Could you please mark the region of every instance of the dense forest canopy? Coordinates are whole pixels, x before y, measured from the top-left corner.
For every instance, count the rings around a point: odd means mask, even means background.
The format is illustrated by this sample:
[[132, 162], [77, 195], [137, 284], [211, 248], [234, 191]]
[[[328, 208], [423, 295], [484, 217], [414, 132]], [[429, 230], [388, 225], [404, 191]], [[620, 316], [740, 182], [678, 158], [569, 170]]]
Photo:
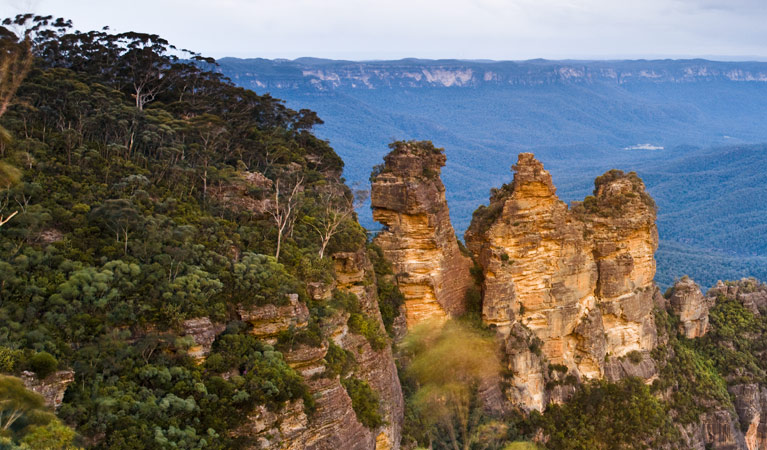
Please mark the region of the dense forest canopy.
[[[365, 246], [365, 234], [353, 214], [354, 193], [342, 183], [342, 161], [328, 145], [310, 132], [321, 121], [312, 111], [287, 109], [280, 100], [237, 87], [209, 68], [214, 61], [185, 50], [179, 50], [155, 34], [74, 31], [70, 21], [28, 14], [5, 20], [0, 30], [3, 71], [0, 120], [0, 214], [7, 220], [0, 229], [0, 371], [15, 375], [28, 370], [43, 378], [56, 370], [73, 369], [76, 375], [57, 414], [83, 437], [81, 444], [103, 448], [227, 448], [234, 445], [230, 433], [256, 404], [276, 407], [288, 399], [303, 399], [308, 413], [314, 403], [303, 382], [275, 348], [252, 337], [235, 312], [238, 307], [285, 303], [292, 292], [309, 304], [314, 323], [329, 307], [315, 308], [305, 292], [306, 282], [332, 279], [332, 263], [324, 254]], [[227, 325], [206, 363], [199, 366], [185, 351], [191, 344], [182, 331], [186, 320], [201, 317]], [[312, 325], [292, 341], [319, 339], [319, 326]], [[354, 298], [333, 304], [354, 309]], [[24, 440], [20, 430], [12, 439]], [[356, 312], [358, 324], [366, 320]]]

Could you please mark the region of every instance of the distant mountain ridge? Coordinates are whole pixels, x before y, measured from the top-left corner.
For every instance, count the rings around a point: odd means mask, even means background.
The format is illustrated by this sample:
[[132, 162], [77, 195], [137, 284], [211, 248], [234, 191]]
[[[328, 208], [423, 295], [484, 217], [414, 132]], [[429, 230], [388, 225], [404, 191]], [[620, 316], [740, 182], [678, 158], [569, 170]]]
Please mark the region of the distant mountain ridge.
[[304, 58], [285, 60], [223, 58], [219, 61], [225, 74], [232, 74], [236, 83], [252, 88], [265, 89], [310, 89], [323, 90], [343, 88], [360, 89], [438, 87], [473, 87], [507, 85], [535, 86], [562, 83], [595, 83], [604, 82], [621, 84], [646, 82], [681, 83], [720, 81], [767, 83], [767, 62], [722, 62], [699, 59], [689, 60], [647, 60], [585, 61], [569, 60], [487, 61], [407, 59], [388, 61], [353, 61]]
[[[767, 159], [767, 91], [767, 62], [723, 62], [700, 60], [561, 61], [470, 61], [454, 60], [342, 61], [307, 58], [280, 60], [222, 58], [218, 69], [238, 85], [285, 100], [289, 107], [315, 110], [326, 123], [316, 128], [317, 136], [327, 140], [345, 161], [344, 176], [351, 183], [366, 187], [372, 167], [381, 162], [390, 141], [407, 139], [430, 140], [446, 150], [447, 162], [443, 175], [453, 225], [460, 236], [468, 226], [474, 209], [487, 201], [489, 189], [511, 181], [510, 167], [521, 152], [532, 152], [551, 171], [559, 197], [568, 202], [590, 195], [595, 177], [612, 168], [639, 172], [659, 206], [660, 247], [657, 280], [666, 286], [685, 273], [708, 287], [719, 277], [766, 276], [767, 265], [763, 235], [767, 220], [761, 220], [767, 208], [767, 179], [763, 175]], [[367, 209], [360, 210], [361, 223], [372, 230], [378, 228]]]

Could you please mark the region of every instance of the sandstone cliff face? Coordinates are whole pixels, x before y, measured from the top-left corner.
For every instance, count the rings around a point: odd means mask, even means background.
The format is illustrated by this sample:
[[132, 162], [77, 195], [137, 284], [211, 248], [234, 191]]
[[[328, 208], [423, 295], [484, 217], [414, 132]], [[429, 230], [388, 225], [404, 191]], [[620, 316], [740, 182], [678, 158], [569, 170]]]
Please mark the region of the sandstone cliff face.
[[376, 238], [375, 242], [382, 248], [385, 256], [394, 266], [399, 287], [405, 298], [405, 311], [408, 326], [427, 320], [438, 319], [442, 320], [465, 311], [464, 298], [467, 290], [473, 283], [470, 273], [471, 260], [460, 252], [450, 220], [444, 187], [438, 175], [445, 163], [445, 157], [441, 149], [435, 149], [430, 143], [418, 142], [400, 142], [392, 145], [393, 150], [384, 158], [385, 163], [381, 172], [373, 175], [371, 201], [374, 219], [387, 227]]
[[720, 296], [735, 299], [755, 315], [760, 315], [767, 311], [767, 284], [761, 283], [753, 278], [745, 278], [738, 281], [719, 282], [707, 292], [706, 296], [710, 298], [714, 301]]
[[[254, 438], [255, 448], [289, 450], [309, 449], [324, 450], [349, 449], [353, 450], [398, 449], [401, 436], [404, 402], [391, 347], [387, 346], [379, 350], [373, 349], [365, 337], [351, 332], [346, 324], [348, 313], [340, 312], [322, 325], [330, 339], [337, 345], [351, 352], [356, 362], [353, 376], [366, 381], [378, 396], [385, 424], [375, 429], [370, 429], [358, 421], [349, 396], [338, 376], [331, 378], [324, 376], [328, 341], [317, 347], [300, 346], [284, 353], [285, 361], [303, 376], [316, 402], [316, 410], [311, 418], [307, 417], [301, 401], [287, 403], [280, 411], [274, 412], [258, 407], [235, 434]], [[364, 248], [354, 252], [332, 254], [337, 279], [332, 286], [316, 285], [309, 289], [316, 301], [329, 301], [328, 292], [337, 289], [353, 293], [358, 297], [362, 311], [377, 322], [381, 329], [385, 333], [379, 310], [375, 274]], [[267, 341], [274, 341], [274, 336], [290, 327], [301, 328], [307, 326], [309, 310], [295, 295], [290, 295], [288, 306], [267, 305], [240, 310], [240, 317], [253, 325], [252, 332]]]
[[767, 388], [755, 383], [750, 384], [743, 384], [731, 386], [728, 390], [733, 397], [735, 406], [744, 436], [745, 443], [748, 450], [767, 449]]
[[714, 304], [715, 298], [709, 297], [704, 297], [700, 289], [694, 281], [689, 278], [685, 277], [675, 283], [672, 293], [669, 299], [669, 305], [671, 309], [680, 319], [679, 332], [687, 338], [696, 338], [705, 335], [708, 330], [709, 322], [709, 310]]
[[724, 409], [719, 409], [702, 414], [699, 419], [698, 423], [688, 425], [680, 428], [681, 436], [684, 442], [684, 448], [695, 450], [705, 450], [709, 449], [724, 450], [739, 450], [747, 448], [745, 439], [738, 428], [738, 423], [737, 418], [733, 416], [731, 412]]
[[[656, 333], [652, 314], [654, 287], [652, 283], [655, 271], [654, 253], [658, 242], [654, 207], [640, 180], [631, 174], [612, 171], [597, 179], [595, 195], [571, 209], [557, 197], [550, 175], [532, 155], [523, 153], [513, 168], [515, 172], [513, 183], [493, 192], [489, 206], [478, 209], [466, 234], [466, 242], [484, 271], [483, 300], [483, 320], [496, 328], [500, 336], [506, 340], [510, 358], [509, 369], [514, 372], [511, 397], [521, 401], [525, 407], [542, 410], [548, 401], [542, 385], [544, 370], [539, 366], [544, 358], [551, 363], [565, 365], [575, 376], [592, 378], [605, 376], [605, 356], [620, 357], [634, 351], [646, 352], [656, 345]], [[519, 341], [522, 328], [539, 340], [542, 358], [516, 344], [509, 346], [510, 341]]]
[[188, 349], [188, 354], [194, 358], [199, 363], [204, 362], [205, 358], [210, 352], [213, 343], [218, 335], [222, 333], [225, 329], [225, 324], [215, 324], [207, 317], [200, 317], [189, 319], [183, 322], [184, 335], [192, 338], [195, 344]]
[[62, 370], [54, 373], [43, 379], [38, 379], [34, 373], [27, 371], [22, 372], [21, 378], [26, 388], [35, 392], [43, 396], [46, 405], [55, 410], [61, 406], [66, 389], [74, 380], [74, 371], [70, 370]]
[[[374, 350], [365, 338], [357, 334], [349, 333], [344, 324], [339, 332], [334, 333], [333, 338], [337, 345], [352, 352], [358, 365], [355, 375], [366, 381], [378, 395], [381, 403], [382, 411], [386, 424], [378, 430], [372, 430], [375, 440], [377, 449], [398, 449], [401, 437], [404, 408], [404, 400], [391, 347], [387, 345], [381, 350]], [[338, 288], [355, 294], [359, 298], [363, 312], [377, 322], [381, 333], [386, 334], [379, 308], [374, 268], [363, 248], [356, 252], [333, 254]]]
[[297, 294], [289, 294], [289, 304], [282, 306], [268, 304], [263, 306], [243, 307], [238, 310], [239, 315], [242, 321], [252, 324], [251, 333], [259, 337], [272, 344], [276, 342], [276, 336], [282, 331], [289, 329], [290, 327], [301, 328], [306, 327], [309, 319], [309, 311], [306, 305], [300, 301]]

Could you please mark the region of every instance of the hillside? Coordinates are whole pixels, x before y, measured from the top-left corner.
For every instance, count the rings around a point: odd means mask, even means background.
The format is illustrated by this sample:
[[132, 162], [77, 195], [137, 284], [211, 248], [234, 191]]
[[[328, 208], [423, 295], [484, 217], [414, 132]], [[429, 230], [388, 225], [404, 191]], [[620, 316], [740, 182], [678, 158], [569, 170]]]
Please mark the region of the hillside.
[[[556, 173], [532, 153], [520, 153], [483, 200], [474, 202], [464, 242], [458, 241], [448, 205], [450, 195], [467, 195], [442, 182], [442, 169], [451, 167], [450, 155], [430, 141], [395, 140], [382, 149], [388, 153], [368, 170], [369, 191], [348, 186], [343, 176], [344, 160], [313, 130], [323, 122], [315, 112], [239, 86], [212, 70], [213, 60], [176, 48], [156, 34], [75, 31], [67, 20], [29, 14], [4, 21], [0, 29], [0, 448], [12, 450], [145, 449], [350, 450], [550, 448], [579, 450], [627, 448], [753, 450], [767, 447], [767, 285], [753, 279], [719, 283], [705, 293], [687, 276], [663, 292], [654, 282], [690, 269], [725, 278], [764, 257], [728, 257], [732, 265], [719, 273], [723, 255], [693, 250], [685, 240], [762, 252], [747, 236], [760, 232], [759, 211], [764, 211], [762, 145], [658, 151], [588, 160], [576, 153], [540, 150], [557, 165]], [[745, 226], [744, 235], [723, 236], [695, 226], [709, 217], [711, 200], [719, 213], [741, 218], [714, 226]], [[673, 235], [679, 243], [658, 254], [658, 224], [682, 222], [697, 234]], [[355, 211], [367, 196], [381, 231], [373, 236], [361, 226]], [[498, 165], [490, 153], [464, 157], [463, 164]], [[609, 168], [613, 164], [634, 164], [646, 182], [635, 172]], [[655, 202], [648, 185], [675, 202]], [[669, 272], [656, 278], [656, 258]], [[562, 191], [581, 199], [569, 205]]]
[[[763, 192], [767, 188], [759, 174], [767, 156], [755, 150], [747, 161], [734, 160], [731, 166], [741, 171], [722, 169], [718, 179], [728, 186], [726, 190], [707, 183], [711, 178], [688, 175], [685, 182], [696, 188], [681, 191], [659, 185], [679, 179], [665, 168], [672, 161], [690, 165], [699, 150], [714, 162], [716, 151], [700, 150], [712, 147], [767, 142], [767, 128], [761, 119], [767, 112], [767, 63], [730, 63], [699, 60], [675, 61], [557, 61], [491, 62], [411, 60], [358, 62], [306, 59], [291, 61], [223, 58], [219, 69], [237, 84], [282, 98], [292, 107], [307, 107], [318, 112], [326, 123], [315, 128], [319, 136], [329, 141], [346, 162], [344, 175], [350, 183], [366, 184], [370, 168], [379, 162], [389, 142], [395, 139], [429, 139], [446, 148], [448, 162], [443, 173], [452, 217], [459, 235], [467, 228], [474, 208], [485, 199], [490, 188], [506, 182], [509, 168], [519, 152], [532, 151], [551, 171], [563, 200], [581, 200], [591, 191], [593, 178], [611, 168], [638, 170], [647, 180], [648, 189], [660, 205], [661, 262], [667, 248], [689, 247], [692, 253], [708, 253], [705, 264], [689, 264], [690, 275], [707, 285], [713, 284], [716, 268], [732, 278], [763, 273], [767, 268], [757, 257], [744, 264], [736, 260], [764, 254], [759, 233], [762, 207], [754, 204], [760, 196], [740, 206], [739, 217], [749, 216], [745, 230], [729, 219], [731, 210], [721, 206], [745, 184]], [[666, 285], [680, 274], [662, 262], [658, 279]], [[366, 227], [376, 227], [368, 210], [362, 209], [359, 216]], [[687, 218], [682, 211], [707, 211], [705, 220]], [[663, 148], [626, 150], [642, 144]], [[720, 163], [725, 164], [730, 156], [721, 156]], [[680, 161], [691, 152], [689, 162]]]
[[[385, 280], [377, 281], [366, 238], [353, 213], [354, 194], [340, 179], [343, 161], [309, 130], [319, 121], [311, 110], [292, 111], [270, 96], [260, 96], [176, 58], [174, 48], [160, 36], [137, 33], [74, 32], [64, 20], [28, 15], [14, 19], [29, 34], [20, 36], [0, 26], [3, 82], [17, 80], [17, 90], [3, 85], [7, 109], [0, 111], [0, 218], [0, 448], [209, 449], [260, 448], [271, 440], [311, 441], [322, 447], [367, 448], [377, 441], [399, 442], [403, 400], [387, 333], [398, 311], [398, 290]], [[386, 262], [377, 261], [378, 274], [387, 271]], [[378, 285], [382, 291], [383, 317], [379, 308]], [[290, 417], [290, 429], [280, 427]]]

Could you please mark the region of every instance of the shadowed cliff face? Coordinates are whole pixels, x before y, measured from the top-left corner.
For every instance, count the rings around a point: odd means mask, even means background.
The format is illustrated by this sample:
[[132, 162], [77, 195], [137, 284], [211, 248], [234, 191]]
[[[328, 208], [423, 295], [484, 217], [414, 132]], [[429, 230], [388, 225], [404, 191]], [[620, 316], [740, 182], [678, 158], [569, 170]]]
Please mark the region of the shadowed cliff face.
[[557, 196], [550, 175], [530, 153], [523, 153], [514, 167], [515, 175], [512, 183], [493, 191], [489, 207], [478, 208], [466, 236], [467, 245], [474, 254], [485, 275], [483, 290], [483, 320], [496, 328], [506, 344], [510, 369], [515, 373], [509, 397], [529, 408], [542, 410], [548, 401], [543, 385], [546, 378], [542, 360], [566, 366], [570, 373], [580, 377], [597, 378], [605, 375], [605, 360], [635, 351], [646, 352], [654, 348], [656, 341], [655, 325], [651, 314], [655, 265], [653, 254], [658, 243], [654, 206], [637, 176], [612, 170], [595, 181], [595, 195], [569, 209]]
[[374, 219], [387, 227], [374, 239], [394, 267], [399, 287], [405, 298], [406, 317], [408, 326], [432, 319], [442, 320], [461, 313], [465, 310], [464, 299], [468, 288], [473, 282], [469, 271], [472, 261], [461, 253], [450, 221], [444, 187], [439, 177], [440, 172], [445, 163], [445, 157], [441, 149], [436, 149], [428, 142], [399, 142], [392, 145], [392, 151], [384, 158], [385, 163], [372, 178], [371, 204]]

